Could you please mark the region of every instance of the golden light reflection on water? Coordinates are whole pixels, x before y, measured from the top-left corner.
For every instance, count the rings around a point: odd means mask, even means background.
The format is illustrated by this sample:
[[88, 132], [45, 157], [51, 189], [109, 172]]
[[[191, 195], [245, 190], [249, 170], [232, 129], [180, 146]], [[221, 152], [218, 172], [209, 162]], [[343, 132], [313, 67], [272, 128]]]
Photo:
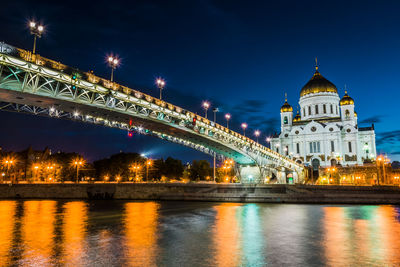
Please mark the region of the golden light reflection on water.
[[15, 224], [15, 217], [17, 203], [14, 201], [0, 201], [0, 222], [1, 226], [0, 227], [0, 264], [4, 263], [9, 261], [9, 253], [12, 243], [13, 235], [13, 231]]
[[81, 263], [82, 259], [86, 252], [86, 232], [88, 216], [88, 208], [86, 203], [81, 201], [74, 202], [68, 202], [64, 204], [63, 209], [62, 218], [63, 222], [62, 229], [62, 257], [61, 261], [65, 264], [69, 266], [75, 266]]
[[351, 266], [363, 262], [368, 265], [379, 266], [394, 266], [400, 263], [400, 222], [396, 219], [397, 213], [396, 208], [392, 206], [358, 206], [354, 207], [324, 207], [325, 216], [323, 220], [324, 226], [324, 246], [326, 261], [329, 266]]
[[329, 266], [334, 266], [336, 262], [340, 262], [347, 261], [349, 256], [345, 248], [346, 248], [344, 244], [349, 241], [349, 237], [347, 235], [345, 220], [344, 209], [341, 207], [324, 207], [325, 214], [323, 231], [325, 234], [325, 238], [324, 242], [325, 246], [325, 251], [327, 262]]
[[240, 266], [241, 261], [240, 252], [240, 231], [238, 222], [236, 218], [237, 214], [237, 208], [241, 206], [240, 204], [226, 203], [227, 204], [222, 204], [215, 207], [217, 212], [215, 222], [215, 227], [213, 233], [214, 238], [215, 254], [215, 266], [225, 267], [226, 266]]
[[126, 242], [125, 247], [126, 261], [129, 266], [156, 266], [156, 259], [158, 247], [157, 246], [157, 241], [158, 213], [159, 204], [152, 202], [136, 203], [132, 202], [125, 204], [124, 225]]
[[376, 228], [377, 234], [380, 238], [380, 244], [384, 253], [384, 257], [386, 258], [388, 263], [389, 262], [400, 266], [400, 223], [396, 220], [397, 212], [396, 208], [392, 206], [380, 206], [377, 210], [377, 218], [376, 223], [380, 226]]
[[53, 235], [54, 237], [55, 215], [57, 201], [47, 201], [25, 201], [23, 205], [23, 216], [21, 220], [21, 233], [23, 249], [24, 251], [22, 257], [24, 260], [24, 264], [29, 265], [43, 266], [50, 265], [53, 252], [54, 242]]

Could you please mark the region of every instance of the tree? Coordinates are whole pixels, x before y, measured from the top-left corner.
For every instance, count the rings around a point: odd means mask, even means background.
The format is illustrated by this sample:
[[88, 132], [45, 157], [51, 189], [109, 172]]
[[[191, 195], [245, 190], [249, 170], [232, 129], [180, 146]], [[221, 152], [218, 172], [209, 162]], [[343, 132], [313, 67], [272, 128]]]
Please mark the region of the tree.
[[177, 179], [181, 178], [184, 170], [181, 160], [174, 159], [170, 157], [168, 157], [165, 161], [163, 165], [163, 172], [162, 170], [163, 175], [164, 175], [170, 179], [174, 179], [173, 178]]
[[106, 176], [110, 176], [110, 180], [114, 180], [116, 176], [120, 176], [122, 180], [128, 180], [132, 176], [132, 172], [131, 168], [133, 164], [137, 164], [141, 166], [141, 173], [145, 168], [144, 164], [146, 159], [142, 157], [137, 153], [119, 153], [113, 155], [109, 158], [96, 161], [93, 164], [96, 171], [96, 177], [100, 179]]
[[205, 160], [197, 160], [199, 161], [194, 160], [190, 169], [190, 176], [191, 180], [205, 180], [207, 176], [210, 176], [212, 172], [212, 169], [209, 162]]

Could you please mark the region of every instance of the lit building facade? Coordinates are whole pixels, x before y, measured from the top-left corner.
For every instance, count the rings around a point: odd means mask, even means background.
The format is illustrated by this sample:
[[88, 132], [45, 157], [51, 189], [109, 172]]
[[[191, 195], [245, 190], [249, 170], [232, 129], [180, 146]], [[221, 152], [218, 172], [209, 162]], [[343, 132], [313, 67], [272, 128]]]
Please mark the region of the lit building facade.
[[299, 103], [300, 109], [294, 117], [293, 112], [293, 108], [286, 100], [280, 111], [281, 123], [281, 133], [271, 138], [271, 149], [290, 157], [300, 163], [313, 166], [314, 170], [317, 170], [319, 166], [325, 167], [339, 164], [343, 166], [352, 165], [362, 165], [365, 160], [376, 158], [376, 150], [374, 126], [373, 124], [369, 127], [358, 127], [357, 116], [355, 109], [354, 100], [346, 93], [340, 100], [336, 86], [321, 75], [316, 66], [316, 70], [313, 76], [301, 90]]

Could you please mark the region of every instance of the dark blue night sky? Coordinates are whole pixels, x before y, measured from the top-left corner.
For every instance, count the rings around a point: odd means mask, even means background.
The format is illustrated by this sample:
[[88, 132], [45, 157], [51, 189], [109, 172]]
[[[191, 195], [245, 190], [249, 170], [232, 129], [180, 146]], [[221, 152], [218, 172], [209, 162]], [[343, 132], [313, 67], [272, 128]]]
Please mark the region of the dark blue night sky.
[[[99, 76], [109, 77], [109, 70], [104, 60], [107, 53], [117, 53], [122, 59], [122, 66], [114, 73], [117, 82], [157, 96], [154, 80], [157, 76], [165, 77], [168, 85], [163, 94], [166, 100], [195, 112], [201, 112], [201, 101], [206, 99], [223, 111], [232, 114], [232, 127], [238, 129], [240, 122], [247, 122], [251, 128], [248, 133], [259, 127], [265, 136], [279, 130], [279, 109], [284, 101], [284, 92], [288, 93], [289, 103], [296, 109], [301, 88], [312, 76], [314, 69], [314, 58], [318, 57], [321, 73], [338, 87], [341, 97], [344, 93], [344, 84], [354, 100], [360, 126], [368, 126], [375, 123], [377, 145], [378, 152], [386, 153], [393, 159], [400, 160], [400, 120], [399, 116], [400, 80], [400, 1], [203, 1], [95, 1], [85, 2], [63, 1], [58, 4], [54, 1], [3, 1], [0, 10], [0, 40], [22, 48], [31, 49], [33, 43], [27, 25], [29, 19], [34, 18], [43, 22], [46, 27], [46, 34], [38, 43], [38, 52], [43, 56], [57, 60], [85, 71], [92, 70]], [[47, 146], [54, 150], [76, 151], [82, 153], [91, 161], [120, 151], [145, 153], [152, 158], [171, 156], [187, 160], [209, 157], [198, 152], [146, 136], [127, 137], [126, 132], [74, 122], [4, 112], [0, 112], [1, 129], [0, 134], [0, 146], [7, 150], [22, 150], [31, 144], [36, 150]], [[223, 114], [219, 113], [219, 122], [223, 124]]]

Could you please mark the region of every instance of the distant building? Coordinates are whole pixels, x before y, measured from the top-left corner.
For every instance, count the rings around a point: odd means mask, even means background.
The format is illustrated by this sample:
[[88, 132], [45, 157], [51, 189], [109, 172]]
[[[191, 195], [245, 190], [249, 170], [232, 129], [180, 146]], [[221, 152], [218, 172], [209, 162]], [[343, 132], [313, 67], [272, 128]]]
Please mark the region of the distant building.
[[281, 118], [281, 130], [280, 134], [274, 136], [271, 140], [271, 148], [276, 151], [291, 158], [300, 163], [312, 166], [314, 170], [318, 170], [319, 166], [325, 167], [339, 164], [343, 166], [357, 164], [362, 165], [364, 161], [374, 160], [376, 156], [376, 150], [374, 126], [373, 124], [369, 127], [358, 127], [357, 118], [357, 114], [354, 109], [354, 101], [346, 92], [340, 100], [336, 86], [321, 75], [317, 66], [315, 72], [312, 77], [301, 90], [299, 103], [300, 109], [294, 117], [293, 114], [293, 109], [286, 99], [280, 110]]

